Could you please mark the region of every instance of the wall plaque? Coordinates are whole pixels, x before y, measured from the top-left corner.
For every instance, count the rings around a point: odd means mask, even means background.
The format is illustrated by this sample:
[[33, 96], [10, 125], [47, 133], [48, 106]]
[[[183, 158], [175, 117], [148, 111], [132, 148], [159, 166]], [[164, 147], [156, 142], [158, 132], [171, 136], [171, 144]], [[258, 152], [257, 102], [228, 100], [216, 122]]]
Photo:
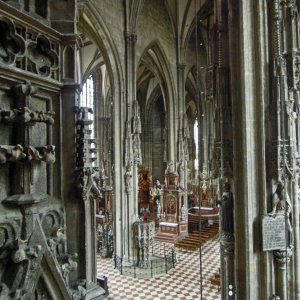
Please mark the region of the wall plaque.
[[278, 215], [264, 215], [262, 221], [262, 237], [263, 251], [277, 250], [281, 250], [285, 249], [286, 245], [285, 226], [285, 219], [284, 215], [280, 215], [276, 214]]

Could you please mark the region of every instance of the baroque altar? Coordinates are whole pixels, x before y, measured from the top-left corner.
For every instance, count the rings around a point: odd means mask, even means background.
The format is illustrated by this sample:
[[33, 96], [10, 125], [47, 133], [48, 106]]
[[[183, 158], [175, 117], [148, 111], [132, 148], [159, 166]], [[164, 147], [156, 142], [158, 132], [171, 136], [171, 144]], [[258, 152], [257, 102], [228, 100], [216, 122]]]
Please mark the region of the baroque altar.
[[175, 242], [189, 234], [188, 233], [188, 229], [187, 208], [184, 201], [185, 191], [182, 187], [179, 186], [178, 181], [179, 176], [177, 172], [172, 170], [167, 170], [164, 175], [165, 179], [165, 185], [163, 193], [163, 197], [162, 214], [159, 223], [159, 229], [156, 235], [156, 239], [169, 242]]

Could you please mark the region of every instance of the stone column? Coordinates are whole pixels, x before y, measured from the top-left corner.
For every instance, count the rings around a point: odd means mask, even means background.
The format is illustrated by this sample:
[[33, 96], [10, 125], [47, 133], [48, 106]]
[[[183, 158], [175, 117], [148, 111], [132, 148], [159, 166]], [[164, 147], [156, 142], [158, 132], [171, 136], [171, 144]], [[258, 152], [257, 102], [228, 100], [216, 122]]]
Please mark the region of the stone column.
[[150, 263], [150, 251], [154, 241], [155, 227], [155, 223], [153, 222], [145, 223], [147, 222], [138, 222], [134, 223], [135, 234], [135, 238], [137, 249], [137, 266], [140, 267], [148, 267]]
[[294, 247], [294, 251], [293, 249], [294, 254], [293, 259], [294, 257], [294, 273], [295, 295], [295, 299], [296, 299], [300, 298], [300, 237], [298, 233], [299, 233], [299, 200], [298, 202], [299, 196], [299, 187], [298, 185], [299, 175], [297, 175], [294, 182], [293, 183], [294, 192], [293, 199], [295, 199], [293, 202], [293, 209], [292, 207], [293, 215], [293, 227]]
[[268, 299], [272, 293], [271, 288], [272, 279], [267, 257], [261, 251], [261, 246], [259, 216], [266, 212], [266, 204], [268, 197], [266, 191], [266, 118], [266, 110], [265, 105], [268, 101], [269, 91], [266, 87], [267, 81], [266, 70], [269, 62], [266, 53], [267, 38], [266, 34], [267, 14], [266, 1], [259, 0], [254, 2], [246, 0], [237, 1], [231, 0], [228, 2], [228, 32], [230, 76], [230, 84], [232, 112], [233, 152], [233, 178], [235, 178], [234, 187], [234, 218], [235, 252], [235, 271], [236, 299]]
[[126, 130], [125, 139], [125, 148], [124, 175], [126, 198], [122, 211], [123, 232], [122, 243], [123, 247], [121, 255], [125, 258], [130, 258], [135, 251], [134, 237], [133, 232], [133, 223], [137, 220], [138, 214], [138, 167], [141, 163], [141, 151], [140, 138], [141, 128], [138, 102], [136, 100], [135, 89], [136, 91], [135, 72], [135, 46], [137, 38], [135, 32], [125, 31], [126, 57], [126, 122], [125, 126]]
[[225, 239], [221, 239], [221, 244], [220, 242], [221, 250], [221, 276], [222, 278], [221, 283], [221, 287], [222, 299], [235, 299], [235, 271], [234, 250], [235, 246], [234, 245], [234, 241], [227, 240]]
[[[178, 172], [180, 176], [180, 186], [187, 192], [187, 179], [188, 175], [187, 168], [187, 163], [189, 158], [188, 151], [188, 146], [189, 130], [188, 121], [185, 113], [185, 109], [184, 105], [185, 101], [185, 85], [184, 81], [185, 69], [185, 65], [183, 64], [177, 63], [177, 68], [178, 90], [178, 116], [179, 120], [178, 137], [177, 145], [178, 153], [178, 160], [179, 164], [178, 168]], [[185, 193], [184, 198], [184, 204], [187, 208], [187, 193]]]
[[[213, 72], [215, 72], [215, 83], [216, 91], [212, 90], [211, 92], [214, 96], [215, 106], [216, 125], [215, 128], [215, 161], [214, 176], [218, 178], [219, 189], [222, 193], [220, 201], [221, 206], [220, 211], [220, 230], [221, 262], [221, 281], [222, 299], [235, 299], [235, 282], [236, 258], [234, 220], [238, 219], [234, 216], [238, 210], [235, 206], [236, 198], [230, 190], [230, 186], [229, 182], [233, 182], [232, 178], [238, 178], [238, 176], [233, 176], [233, 124], [232, 97], [229, 91], [231, 82], [230, 71], [230, 33], [228, 27], [228, 17], [229, 19], [228, 5], [227, 1], [215, 0], [215, 23], [212, 31], [214, 52], [213, 53]], [[207, 160], [208, 158], [207, 143], [204, 152]], [[209, 128], [204, 128], [206, 134], [209, 135]], [[205, 110], [209, 111], [209, 106], [207, 105]]]
[[290, 260], [291, 255], [292, 257], [292, 250], [288, 247], [285, 252], [285, 250], [281, 251], [274, 251], [275, 271], [275, 290], [276, 296], [280, 296], [280, 300], [286, 300], [291, 299], [288, 295], [288, 290], [287, 273], [289, 269], [288, 267]]
[[221, 257], [221, 273], [222, 279], [221, 281], [222, 299], [235, 299], [235, 257], [234, 253], [235, 248], [234, 227], [234, 220], [233, 216], [234, 208], [234, 201], [232, 192], [230, 190], [230, 185], [228, 182], [224, 184], [224, 191], [220, 203], [220, 235]]

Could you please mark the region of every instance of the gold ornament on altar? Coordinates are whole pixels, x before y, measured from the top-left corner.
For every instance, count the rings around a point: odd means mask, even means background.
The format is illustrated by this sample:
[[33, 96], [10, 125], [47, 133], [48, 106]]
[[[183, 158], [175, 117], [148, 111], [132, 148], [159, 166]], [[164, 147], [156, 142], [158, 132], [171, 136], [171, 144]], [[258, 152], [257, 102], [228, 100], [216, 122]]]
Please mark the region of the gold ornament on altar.
[[150, 203], [151, 194], [150, 196], [150, 194], [152, 186], [152, 177], [148, 168], [142, 167], [139, 171], [138, 181], [138, 185], [139, 189], [138, 192], [138, 196], [139, 206], [142, 207], [146, 206], [147, 208]]

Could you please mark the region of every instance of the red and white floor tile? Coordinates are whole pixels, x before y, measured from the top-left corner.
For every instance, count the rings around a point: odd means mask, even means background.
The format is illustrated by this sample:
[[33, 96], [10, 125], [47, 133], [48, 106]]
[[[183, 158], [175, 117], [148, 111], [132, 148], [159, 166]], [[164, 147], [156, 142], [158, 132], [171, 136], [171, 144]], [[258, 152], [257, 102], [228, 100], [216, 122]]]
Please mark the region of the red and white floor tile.
[[[104, 259], [98, 256], [97, 263], [97, 271], [98, 275], [105, 275], [108, 279], [108, 284], [109, 294], [106, 300], [190, 300], [194, 299], [203, 300], [218, 300], [222, 298], [217, 286], [211, 284], [210, 279], [214, 274], [218, 272], [220, 265], [220, 250], [218, 237], [215, 238], [205, 243], [202, 247], [201, 251], [189, 251], [176, 249], [176, 254], [177, 262], [176, 267], [167, 274], [157, 277], [145, 279], [141, 279], [120, 275], [120, 271], [114, 268], [114, 263], [113, 259]], [[202, 271], [202, 282], [201, 279], [201, 269]]]

